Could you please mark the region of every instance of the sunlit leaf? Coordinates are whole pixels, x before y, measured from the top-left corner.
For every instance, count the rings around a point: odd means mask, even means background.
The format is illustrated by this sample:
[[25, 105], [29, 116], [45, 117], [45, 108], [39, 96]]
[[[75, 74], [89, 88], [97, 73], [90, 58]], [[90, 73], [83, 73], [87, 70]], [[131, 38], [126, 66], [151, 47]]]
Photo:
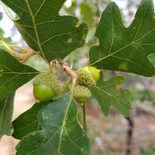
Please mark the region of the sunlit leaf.
[[[22, 36], [27, 43], [32, 49], [36, 51], [40, 51], [40, 54], [45, 60], [50, 61], [57, 58], [64, 58], [71, 52], [75, 49], [82, 46], [85, 42], [86, 32], [87, 34], [88, 29], [87, 24], [78, 20], [76, 17], [70, 16], [61, 16], [59, 15], [59, 11], [63, 5], [64, 1], [66, 0], [32, 0], [34, 1], [23, 0], [17, 1], [19, 0], [2, 0], [5, 4], [9, 6], [17, 15], [17, 19], [12, 19], [17, 27]], [[5, 10], [8, 15], [12, 18], [9, 11], [5, 5]]]
[[91, 65], [96, 67], [102, 69], [117, 71], [129, 72], [141, 75], [150, 77], [155, 75], [155, 69], [151, 62], [147, 58], [150, 53], [155, 53], [155, 19], [153, 18], [154, 10], [154, 5], [152, 0], [142, 0], [141, 4], [140, 4], [134, 19], [130, 26], [126, 28], [123, 23], [120, 11], [116, 3], [112, 3], [103, 11], [102, 16], [97, 28], [95, 36], [99, 39], [99, 44], [94, 46], [90, 50], [90, 54], [89, 56]]

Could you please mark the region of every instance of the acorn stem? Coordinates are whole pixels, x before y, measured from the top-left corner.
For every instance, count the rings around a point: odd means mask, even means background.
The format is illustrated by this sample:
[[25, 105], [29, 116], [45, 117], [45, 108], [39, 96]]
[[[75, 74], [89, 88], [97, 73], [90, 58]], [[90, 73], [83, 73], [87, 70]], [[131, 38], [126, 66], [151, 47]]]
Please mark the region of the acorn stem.
[[53, 74], [54, 74], [51, 64], [48, 62], [47, 61], [49, 68], [50, 72]]
[[73, 81], [71, 91], [72, 97], [73, 95], [74, 89], [76, 82], [76, 78], [73, 78]]
[[60, 94], [57, 98], [57, 99], [61, 97], [63, 93], [71, 79], [68, 79]]
[[87, 133], [87, 129], [86, 116], [86, 104], [87, 103], [83, 104], [82, 108], [83, 112], [83, 128], [86, 133]]
[[80, 111], [78, 111], [78, 120], [81, 126], [83, 127], [83, 121], [84, 123], [83, 118], [83, 112], [82, 107]]

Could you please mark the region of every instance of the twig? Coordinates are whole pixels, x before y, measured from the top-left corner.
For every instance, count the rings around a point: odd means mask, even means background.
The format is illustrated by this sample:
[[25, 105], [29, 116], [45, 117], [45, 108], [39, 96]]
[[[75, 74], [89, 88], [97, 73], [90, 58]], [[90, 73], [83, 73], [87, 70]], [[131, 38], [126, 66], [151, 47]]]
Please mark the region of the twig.
[[77, 73], [73, 70], [72, 69], [68, 63], [66, 62], [64, 61], [66, 60], [59, 59], [57, 60], [61, 66], [61, 70], [65, 72], [67, 76], [71, 77], [72, 79], [76, 78], [75, 79], [77, 78]]
[[[134, 119], [133, 118], [134, 112], [131, 111], [131, 113], [129, 117], [125, 117], [128, 122], [127, 138], [126, 146], [131, 146], [132, 144], [132, 138], [134, 126]], [[126, 147], [126, 155], [130, 155], [131, 151], [131, 147]]]

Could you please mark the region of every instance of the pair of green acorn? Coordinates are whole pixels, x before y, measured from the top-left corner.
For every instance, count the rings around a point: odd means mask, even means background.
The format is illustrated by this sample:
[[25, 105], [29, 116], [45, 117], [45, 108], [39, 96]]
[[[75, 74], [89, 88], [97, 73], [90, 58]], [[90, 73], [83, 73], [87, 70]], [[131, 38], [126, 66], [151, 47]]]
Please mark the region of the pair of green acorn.
[[[50, 73], [41, 73], [43, 74], [39, 74], [34, 80], [33, 83], [34, 87], [33, 88], [33, 92], [34, 96], [37, 101], [45, 103], [48, 102], [59, 95], [61, 91], [61, 87], [57, 78], [54, 74]], [[74, 91], [73, 95], [77, 102], [80, 103], [86, 103], [91, 96], [91, 93], [87, 87], [94, 87], [99, 79], [100, 78], [100, 74], [98, 70], [94, 67], [86, 67], [88, 66], [81, 68], [79, 72], [78, 70], [77, 84], [78, 84], [74, 89]]]

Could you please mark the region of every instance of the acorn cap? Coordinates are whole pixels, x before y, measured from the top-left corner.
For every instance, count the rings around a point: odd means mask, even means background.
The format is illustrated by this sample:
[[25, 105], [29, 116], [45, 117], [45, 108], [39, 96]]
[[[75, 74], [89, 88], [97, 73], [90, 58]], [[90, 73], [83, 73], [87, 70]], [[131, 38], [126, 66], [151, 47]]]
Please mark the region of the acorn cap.
[[61, 91], [61, 87], [59, 82], [57, 78], [54, 74], [50, 73], [42, 73], [38, 75], [37, 75], [33, 82], [33, 85], [40, 84], [41, 84], [45, 85], [49, 87], [54, 91], [55, 95], [55, 96], [59, 95]]
[[87, 66], [82, 68], [81, 68], [79, 72], [78, 70], [78, 75], [77, 82], [80, 86], [81, 85], [88, 87], [94, 87], [96, 84], [96, 82], [92, 76]]
[[91, 93], [89, 89], [87, 87], [79, 85], [77, 85], [74, 89], [73, 97], [76, 99], [77, 98], [82, 98], [80, 97], [88, 98], [88, 100], [91, 96]]

